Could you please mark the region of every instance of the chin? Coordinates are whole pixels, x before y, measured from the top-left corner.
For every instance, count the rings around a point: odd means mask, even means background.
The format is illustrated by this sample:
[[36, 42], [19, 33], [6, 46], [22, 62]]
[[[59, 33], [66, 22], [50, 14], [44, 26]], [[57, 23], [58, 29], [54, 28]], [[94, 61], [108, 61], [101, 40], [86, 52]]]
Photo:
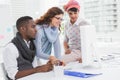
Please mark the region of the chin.
[[77, 20], [75, 19], [72, 21], [75, 22]]
[[35, 40], [35, 38], [31, 38], [34, 40]]
[[73, 19], [72, 20], [72, 21], [76, 21], [78, 19], [75, 18]]
[[59, 27], [61, 25], [56, 25], [56, 27]]
[[35, 38], [30, 38], [30, 40], [35, 40]]

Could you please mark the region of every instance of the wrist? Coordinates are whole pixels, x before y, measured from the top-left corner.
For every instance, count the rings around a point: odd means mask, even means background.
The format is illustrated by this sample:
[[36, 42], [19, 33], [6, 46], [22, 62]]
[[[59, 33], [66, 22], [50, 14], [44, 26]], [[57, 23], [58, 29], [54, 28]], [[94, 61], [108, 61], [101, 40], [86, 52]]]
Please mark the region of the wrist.
[[42, 72], [42, 68], [43, 64], [42, 66], [38, 66], [35, 68], [33, 69], [35, 69], [34, 72], [35, 73]]
[[34, 69], [34, 73], [38, 73], [38, 67], [37, 67], [35, 68]]

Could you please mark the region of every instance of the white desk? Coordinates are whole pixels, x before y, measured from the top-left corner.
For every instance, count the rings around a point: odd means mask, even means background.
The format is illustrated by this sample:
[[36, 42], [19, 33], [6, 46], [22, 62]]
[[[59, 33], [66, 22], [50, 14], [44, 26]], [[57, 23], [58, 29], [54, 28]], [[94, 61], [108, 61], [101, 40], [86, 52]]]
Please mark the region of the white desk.
[[[87, 72], [98, 73], [102, 73], [102, 75], [100, 75], [88, 78], [81, 78], [77, 77], [69, 76], [64, 75], [63, 80], [120, 80], [120, 67], [114, 67], [116, 68], [111, 67], [107, 68], [107, 67], [96, 69], [90, 68], [92, 69], [84, 69], [80, 67], [80, 65], [75, 63], [74, 65], [72, 64], [71, 66], [72, 70], [83, 72]], [[22, 78], [17, 80], [59, 80], [59, 77], [56, 79], [54, 75], [54, 73], [52, 70], [51, 72], [42, 73], [38, 73]]]

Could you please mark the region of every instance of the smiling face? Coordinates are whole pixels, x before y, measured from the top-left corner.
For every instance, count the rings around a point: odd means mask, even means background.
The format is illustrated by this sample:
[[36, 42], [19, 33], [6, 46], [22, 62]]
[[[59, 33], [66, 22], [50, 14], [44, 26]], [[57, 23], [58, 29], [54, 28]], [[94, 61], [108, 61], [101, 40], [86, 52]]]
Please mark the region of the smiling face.
[[72, 11], [68, 11], [68, 12], [70, 19], [71, 23], [75, 23], [78, 18], [79, 14], [78, 10], [77, 12]]
[[50, 26], [52, 26], [59, 27], [63, 19], [63, 14], [58, 14], [60, 15], [55, 15], [52, 19], [51, 17], [51, 21]]

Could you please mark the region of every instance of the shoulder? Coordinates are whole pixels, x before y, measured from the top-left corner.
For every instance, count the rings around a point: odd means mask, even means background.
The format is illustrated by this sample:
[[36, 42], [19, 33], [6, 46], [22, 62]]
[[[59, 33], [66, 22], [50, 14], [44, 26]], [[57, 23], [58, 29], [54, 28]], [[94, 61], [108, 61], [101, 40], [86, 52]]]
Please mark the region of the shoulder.
[[36, 35], [41, 35], [43, 32], [43, 25], [36, 25], [37, 33]]
[[82, 18], [79, 18], [78, 20], [79, 22], [80, 27], [81, 26], [86, 25], [90, 25], [91, 24], [90, 20]]
[[42, 25], [36, 25], [36, 29], [38, 30], [42, 29]]
[[64, 24], [64, 28], [67, 29], [69, 27], [70, 21], [68, 19]]
[[11, 42], [9, 43], [4, 47], [3, 52], [4, 54], [2, 55], [14, 55], [15, 57], [15, 54], [18, 58], [19, 53], [18, 55], [18, 50], [16, 46], [12, 43]]
[[11, 49], [15, 49], [16, 48], [17, 49], [15, 45], [13, 45], [15, 44], [11, 42], [9, 43], [5, 46], [5, 50], [7, 48]]

